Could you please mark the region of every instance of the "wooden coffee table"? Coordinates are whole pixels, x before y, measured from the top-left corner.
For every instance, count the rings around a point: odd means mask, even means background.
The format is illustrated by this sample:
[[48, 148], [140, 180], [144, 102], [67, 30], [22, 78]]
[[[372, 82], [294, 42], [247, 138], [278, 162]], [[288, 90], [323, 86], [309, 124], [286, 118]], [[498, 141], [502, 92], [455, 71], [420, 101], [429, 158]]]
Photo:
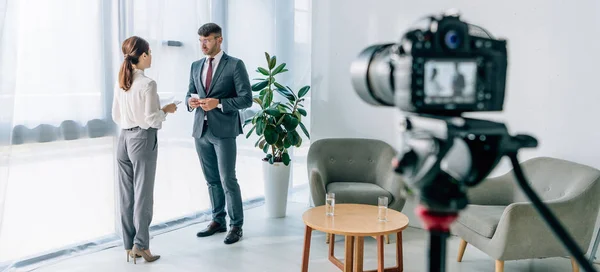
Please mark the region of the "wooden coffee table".
[[[312, 230], [316, 230], [324, 232], [331, 236], [329, 247], [329, 260], [335, 265], [343, 271], [348, 272], [354, 271], [359, 272], [363, 272], [364, 240], [364, 236], [373, 236], [377, 237], [377, 251], [378, 269], [371, 272], [376, 272], [403, 271], [402, 235], [402, 231], [408, 226], [409, 220], [406, 215], [394, 210], [388, 209], [387, 222], [381, 222], [377, 220], [378, 212], [378, 206], [356, 204], [335, 204], [335, 216], [325, 216], [325, 206], [314, 207], [303, 214], [303, 220], [306, 226], [305, 231], [302, 267], [302, 272], [308, 272], [308, 265]], [[390, 234], [397, 234], [396, 246], [397, 266], [390, 268], [384, 268], [384, 236]], [[334, 256], [334, 235], [345, 235], [345, 253], [344, 264]]]

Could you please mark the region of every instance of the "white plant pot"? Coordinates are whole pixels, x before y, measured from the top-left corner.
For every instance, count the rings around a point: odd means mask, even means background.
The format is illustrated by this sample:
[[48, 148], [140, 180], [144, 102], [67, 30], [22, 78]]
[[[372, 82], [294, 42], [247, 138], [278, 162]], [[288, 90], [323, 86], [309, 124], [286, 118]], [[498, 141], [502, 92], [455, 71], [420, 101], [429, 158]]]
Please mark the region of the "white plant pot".
[[282, 163], [275, 163], [271, 165], [269, 162], [263, 162], [264, 183], [265, 195], [265, 209], [268, 218], [280, 218], [286, 216], [287, 200], [289, 184], [290, 171], [290, 167]]

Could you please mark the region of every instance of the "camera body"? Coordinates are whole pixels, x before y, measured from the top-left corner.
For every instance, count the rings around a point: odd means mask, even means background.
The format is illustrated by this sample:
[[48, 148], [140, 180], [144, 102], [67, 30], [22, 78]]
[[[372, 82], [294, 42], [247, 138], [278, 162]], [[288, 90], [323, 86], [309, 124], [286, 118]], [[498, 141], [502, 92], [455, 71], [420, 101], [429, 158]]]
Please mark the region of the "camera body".
[[374, 45], [366, 48], [351, 66], [352, 82], [357, 92], [367, 103], [382, 106], [396, 106], [401, 110], [407, 112], [446, 116], [458, 116], [465, 112], [488, 111], [503, 111], [507, 64], [507, 56], [506, 41], [494, 39], [488, 32], [483, 29], [460, 20], [459, 15], [444, 15], [438, 18], [431, 16], [426, 18], [430, 21], [425, 26], [408, 31], [399, 43]]

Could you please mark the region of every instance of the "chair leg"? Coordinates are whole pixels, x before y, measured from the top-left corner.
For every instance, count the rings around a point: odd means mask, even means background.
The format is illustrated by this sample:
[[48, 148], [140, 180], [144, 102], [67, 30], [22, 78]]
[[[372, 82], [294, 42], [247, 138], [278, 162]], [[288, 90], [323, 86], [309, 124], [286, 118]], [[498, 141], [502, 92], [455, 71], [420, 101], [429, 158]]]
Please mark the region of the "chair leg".
[[573, 272], [579, 272], [579, 266], [577, 262], [574, 257], [571, 257], [572, 268]]
[[465, 248], [466, 250], [467, 242], [463, 239], [461, 239], [458, 252], [457, 261], [457, 262], [461, 262], [464, 254]]
[[326, 244], [329, 244], [330, 242], [330, 236], [332, 236], [328, 233], [326, 233]]
[[389, 234], [385, 236], [385, 242], [386, 244], [390, 244], [390, 239]]
[[503, 272], [504, 270], [504, 261], [500, 260], [496, 260], [495, 264], [496, 264], [495, 272]]

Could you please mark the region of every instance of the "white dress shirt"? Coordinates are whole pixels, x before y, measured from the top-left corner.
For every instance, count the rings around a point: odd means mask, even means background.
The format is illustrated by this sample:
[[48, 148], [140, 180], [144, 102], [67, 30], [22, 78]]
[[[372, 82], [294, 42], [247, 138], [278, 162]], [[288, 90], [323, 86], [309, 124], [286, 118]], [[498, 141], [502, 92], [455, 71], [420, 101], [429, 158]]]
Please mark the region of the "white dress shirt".
[[[213, 75], [213, 79], [214, 81], [215, 72], [218, 65], [223, 55], [223, 51], [222, 50], [217, 54], [215, 55], [213, 60], [212, 63]], [[202, 72], [202, 76], [201, 78], [205, 88], [206, 88], [206, 80], [208, 71], [209, 61], [210, 56], [206, 56], [206, 60], [204, 64]]]
[[[213, 60], [212, 63], [212, 67], [213, 73], [211, 85], [213, 85], [214, 84], [215, 74], [217, 67], [224, 53], [221, 49], [221, 51], [215, 55]], [[210, 61], [209, 60], [210, 56], [205, 56], [206, 59], [202, 69], [201, 79], [206, 92], [208, 92], [208, 90], [206, 90], [206, 80], [208, 72], [209, 63]], [[222, 110], [222, 107], [220, 103], [219, 103], [217, 107]], [[207, 120], [207, 116], [205, 116], [203, 120]], [[190, 112], [192, 110], [191, 106], [190, 108]]]
[[114, 122], [118, 124], [123, 129], [127, 129], [135, 127], [139, 127], [143, 129], [153, 128], [160, 129], [162, 126], [162, 122], [166, 120], [167, 114], [161, 110], [160, 106], [159, 97], [157, 93], [157, 86], [155, 81], [145, 76], [142, 70], [135, 69], [133, 73], [133, 82], [129, 90], [125, 91], [119, 87], [118, 82], [115, 88], [112, 109], [112, 115]]

